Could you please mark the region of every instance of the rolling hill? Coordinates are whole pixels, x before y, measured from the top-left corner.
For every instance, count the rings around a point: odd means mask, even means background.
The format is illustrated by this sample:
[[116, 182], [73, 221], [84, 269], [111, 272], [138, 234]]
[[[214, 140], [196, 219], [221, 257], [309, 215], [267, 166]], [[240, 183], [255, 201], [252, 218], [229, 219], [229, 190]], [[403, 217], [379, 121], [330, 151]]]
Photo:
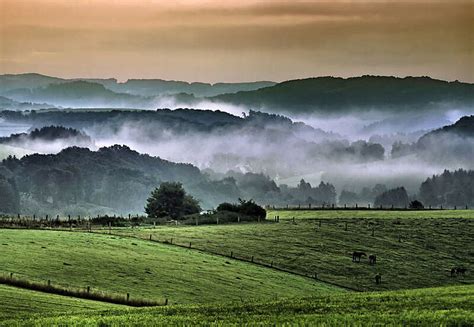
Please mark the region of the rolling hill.
[[242, 92], [221, 95], [211, 98], [214, 101], [246, 106], [251, 108], [288, 113], [311, 113], [316, 112], [329, 113], [365, 110], [388, 110], [392, 108], [411, 110], [420, 110], [443, 105], [454, 104], [469, 106], [474, 105], [474, 84], [436, 80], [428, 77], [412, 77], [400, 78], [384, 76], [364, 76], [349, 78], [323, 77], [286, 81], [273, 86], [253, 91]]

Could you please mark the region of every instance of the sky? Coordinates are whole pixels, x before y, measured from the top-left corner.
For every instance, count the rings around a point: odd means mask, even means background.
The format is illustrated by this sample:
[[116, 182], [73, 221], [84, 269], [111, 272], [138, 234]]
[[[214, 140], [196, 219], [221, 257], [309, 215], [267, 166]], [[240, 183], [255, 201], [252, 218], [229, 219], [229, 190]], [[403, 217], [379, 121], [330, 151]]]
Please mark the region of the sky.
[[435, 1], [426, 0], [410, 1], [330, 1], [182, 0], [0, 0], [0, 73], [17, 73], [34, 72], [62, 77], [113, 77], [123, 80], [131, 78], [159, 78], [175, 80], [214, 82], [224, 81], [228, 82], [266, 80], [280, 81], [313, 76], [339, 76], [344, 77], [364, 75], [427, 76], [441, 79], [474, 82], [474, 1], [453, 0]]

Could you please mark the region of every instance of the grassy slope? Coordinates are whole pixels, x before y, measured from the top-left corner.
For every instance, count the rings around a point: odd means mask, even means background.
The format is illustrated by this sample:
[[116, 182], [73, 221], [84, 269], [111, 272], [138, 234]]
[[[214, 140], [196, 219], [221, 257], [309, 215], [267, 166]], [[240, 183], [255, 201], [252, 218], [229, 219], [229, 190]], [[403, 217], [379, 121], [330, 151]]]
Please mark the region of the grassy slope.
[[68, 312], [71, 313], [76, 313], [84, 311], [114, 309], [123, 308], [123, 306], [105, 303], [62, 296], [21, 289], [4, 285], [0, 285], [0, 296], [1, 300], [0, 309], [0, 320], [17, 316], [22, 316], [36, 313], [44, 315], [50, 315]]
[[94, 289], [122, 294], [129, 292], [132, 297], [140, 297], [159, 300], [169, 298], [170, 304], [179, 303], [200, 303], [246, 299], [269, 299], [298, 296], [308, 296], [316, 293], [337, 291], [337, 289], [309, 279], [191, 250], [144, 241], [97, 234], [26, 230], [0, 230], [0, 270], [7, 273], [12, 272], [20, 278], [51, 280], [53, 284], [76, 287], [90, 286]]
[[[114, 310], [98, 314], [88, 314], [51, 317], [34, 317], [22, 322], [24, 324], [42, 326], [68, 325], [87, 326], [107, 325], [118, 326], [195, 325], [230, 325], [257, 324], [270, 325], [288, 323], [295, 325], [313, 325], [318, 324], [343, 325], [365, 325], [404, 324], [430, 326], [435, 325], [474, 325], [474, 313], [471, 306], [474, 301], [474, 285], [464, 286], [377, 293], [351, 293], [327, 295], [298, 300], [284, 300], [269, 302], [235, 304], [227, 303], [221, 305], [181, 306], [140, 309]], [[5, 326], [14, 326], [21, 323], [17, 321], [6, 321]]]
[[[364, 290], [383, 290], [451, 285], [474, 282], [474, 269], [472, 241], [474, 237], [474, 219], [353, 219], [341, 218], [339, 219], [297, 219], [295, 224], [288, 220], [282, 220], [278, 223], [215, 225], [200, 226], [143, 228], [133, 229], [117, 229], [113, 232], [148, 238], [151, 233], [154, 239], [163, 241], [173, 239], [173, 243], [182, 244], [192, 242], [193, 246], [206, 251], [228, 255], [232, 250], [234, 255], [248, 259], [254, 255], [257, 262], [269, 263], [273, 261], [276, 266], [304, 274], [317, 274], [321, 280], [333, 282], [349, 287]], [[361, 263], [352, 263], [352, 254], [353, 250], [362, 250], [368, 254], [376, 253], [378, 261], [377, 265], [371, 267], [365, 258]], [[464, 266], [469, 270], [465, 277], [451, 278], [449, 270], [454, 266]], [[374, 284], [374, 277], [377, 272], [382, 274], [383, 283], [379, 285]], [[346, 221], [348, 231], [344, 230]]]
[[398, 218], [403, 219], [426, 218], [474, 218], [474, 210], [425, 210], [421, 211], [385, 210], [271, 210], [267, 211], [267, 218], [272, 220], [275, 216], [279, 216], [282, 219], [291, 219], [295, 216], [295, 219], [310, 218], [314, 219], [325, 218], [374, 218], [378, 219], [383, 218]]

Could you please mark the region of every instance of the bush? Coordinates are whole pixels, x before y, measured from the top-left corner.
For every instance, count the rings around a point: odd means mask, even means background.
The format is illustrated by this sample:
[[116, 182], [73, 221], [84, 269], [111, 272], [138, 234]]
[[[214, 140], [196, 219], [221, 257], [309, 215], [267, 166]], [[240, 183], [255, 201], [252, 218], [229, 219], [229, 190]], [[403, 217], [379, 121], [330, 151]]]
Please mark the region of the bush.
[[416, 200], [415, 200], [410, 202], [409, 207], [411, 209], [424, 209], [424, 206], [420, 201]]
[[266, 210], [262, 207], [257, 204], [252, 200], [245, 200], [239, 199], [239, 204], [222, 203], [216, 208], [217, 212], [232, 212], [236, 213], [250, 217], [256, 218], [265, 219], [266, 215]]

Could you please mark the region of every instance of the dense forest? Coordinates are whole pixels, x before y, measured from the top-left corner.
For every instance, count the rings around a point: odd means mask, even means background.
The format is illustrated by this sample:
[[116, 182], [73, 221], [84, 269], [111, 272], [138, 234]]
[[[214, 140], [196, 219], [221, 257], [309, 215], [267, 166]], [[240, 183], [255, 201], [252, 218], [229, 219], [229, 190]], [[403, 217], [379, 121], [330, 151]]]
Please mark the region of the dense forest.
[[239, 198], [253, 199], [263, 204], [300, 203], [335, 203], [336, 197], [334, 187], [322, 182], [316, 189], [303, 181], [297, 188], [279, 187], [267, 176], [259, 174], [233, 172], [221, 180], [214, 180], [194, 166], [187, 164], [178, 164], [147, 155], [140, 154], [125, 146], [115, 146], [101, 148], [97, 151], [75, 147], [68, 148], [55, 155], [29, 155], [19, 159], [12, 157], [5, 159], [0, 166], [2, 200], [0, 212], [12, 213], [19, 212], [32, 214], [47, 213], [51, 211], [74, 214], [117, 213], [141, 213], [145, 202], [150, 192], [163, 181], [180, 181], [189, 193], [199, 200], [202, 207], [210, 209], [223, 202], [234, 202]]
[[[11, 156], [1, 162], [0, 169], [0, 212], [14, 214], [21, 212], [25, 214], [49, 214], [53, 212], [65, 214], [112, 214], [143, 213], [145, 202], [151, 191], [165, 181], [174, 181], [181, 182], [189, 193], [198, 200], [204, 209], [215, 208], [219, 203], [226, 202], [234, 203], [238, 198], [253, 199], [261, 205], [300, 205], [329, 206], [337, 203], [337, 194], [334, 185], [324, 182], [314, 186], [302, 179], [296, 187], [285, 185], [277, 185], [274, 180], [263, 174], [230, 171], [219, 179], [214, 178], [189, 164], [179, 164], [136, 152], [125, 146], [116, 145], [93, 151], [85, 148], [73, 147], [62, 150], [59, 154], [42, 155], [38, 154], [28, 155], [20, 159]], [[429, 178], [421, 185], [419, 195], [413, 195], [427, 205], [439, 205], [450, 206], [473, 205], [474, 171], [459, 170], [454, 172], [445, 171], [442, 175]], [[387, 186], [378, 184], [372, 188], [364, 188], [360, 194], [342, 191], [339, 198], [339, 204], [344, 205], [373, 203], [377, 205], [403, 207], [408, 203], [405, 189], [401, 187], [405, 195], [400, 196], [400, 190], [387, 190]]]

